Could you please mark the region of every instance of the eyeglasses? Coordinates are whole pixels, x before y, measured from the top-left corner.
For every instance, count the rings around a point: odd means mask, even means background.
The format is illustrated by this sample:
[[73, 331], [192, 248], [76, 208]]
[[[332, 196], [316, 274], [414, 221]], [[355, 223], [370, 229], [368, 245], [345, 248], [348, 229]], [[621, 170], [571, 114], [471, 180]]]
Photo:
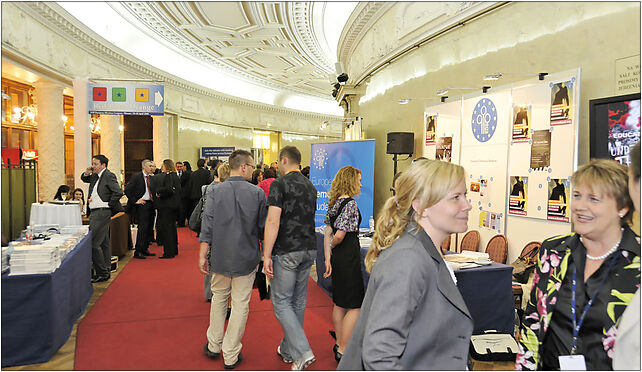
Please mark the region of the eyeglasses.
[[244, 165], [249, 166], [251, 166], [254, 170], [256, 168], [254, 164], [247, 163]]

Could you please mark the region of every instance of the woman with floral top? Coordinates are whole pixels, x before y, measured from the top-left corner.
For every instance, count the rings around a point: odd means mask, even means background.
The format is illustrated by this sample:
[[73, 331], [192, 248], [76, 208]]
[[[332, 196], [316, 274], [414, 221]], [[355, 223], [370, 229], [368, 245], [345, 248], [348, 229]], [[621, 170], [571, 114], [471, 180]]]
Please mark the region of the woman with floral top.
[[347, 166], [340, 169], [333, 180], [329, 194], [329, 207], [325, 220], [326, 225], [324, 237], [325, 261], [325, 277], [331, 276], [334, 307], [332, 317], [338, 343], [333, 347], [337, 363], [341, 358], [359, 314], [360, 309], [365, 293], [361, 269], [360, 246], [358, 235], [361, 215], [356, 202], [352, 197], [360, 193], [361, 185], [361, 171], [351, 166]]
[[516, 369], [568, 369], [611, 370], [614, 343], [620, 318], [640, 284], [640, 245], [628, 224], [634, 209], [628, 192], [626, 167], [611, 160], [593, 160], [578, 169], [572, 177], [573, 188], [571, 210], [575, 232], [569, 235], [551, 238], [544, 241], [541, 248], [538, 266], [521, 330], [520, 347], [516, 362]]

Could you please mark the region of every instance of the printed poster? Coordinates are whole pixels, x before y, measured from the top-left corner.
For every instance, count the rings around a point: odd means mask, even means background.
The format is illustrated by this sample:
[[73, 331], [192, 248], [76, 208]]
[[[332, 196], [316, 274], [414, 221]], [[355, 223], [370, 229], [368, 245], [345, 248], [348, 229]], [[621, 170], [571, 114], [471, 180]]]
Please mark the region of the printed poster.
[[531, 149], [531, 153], [530, 168], [536, 170], [543, 170], [545, 168], [550, 166], [551, 130], [539, 130], [533, 132], [532, 144]]
[[510, 185], [511, 191], [509, 197], [509, 209], [508, 213], [514, 215], [527, 216], [527, 195], [528, 177], [516, 176], [510, 176]]
[[550, 124], [551, 126], [572, 124], [573, 106], [572, 104], [573, 100], [573, 85], [574, 77], [572, 81], [561, 82], [555, 84], [551, 83], [551, 109]]
[[426, 134], [425, 145], [433, 145], [435, 144], [436, 136], [436, 121], [437, 117], [436, 115], [432, 115], [430, 116], [426, 114], [425, 117], [425, 122]]
[[548, 184], [548, 193], [547, 220], [563, 222], [569, 222], [569, 212], [570, 206], [569, 191], [570, 185], [568, 179], [551, 179]]
[[451, 162], [452, 150], [452, 137], [440, 137], [437, 139], [436, 154], [436, 159], [444, 161]]
[[512, 139], [513, 143], [522, 143], [530, 141], [531, 116], [531, 105], [515, 105], [513, 108], [513, 120]]
[[609, 127], [608, 148], [610, 157], [622, 164], [626, 165], [630, 165], [629, 153], [631, 149], [636, 143], [640, 141], [640, 99], [636, 100], [612, 103], [608, 105], [608, 123]]
[[501, 223], [501, 219], [498, 213], [482, 210], [481, 209], [479, 217], [479, 227], [487, 228], [494, 230], [498, 230]]

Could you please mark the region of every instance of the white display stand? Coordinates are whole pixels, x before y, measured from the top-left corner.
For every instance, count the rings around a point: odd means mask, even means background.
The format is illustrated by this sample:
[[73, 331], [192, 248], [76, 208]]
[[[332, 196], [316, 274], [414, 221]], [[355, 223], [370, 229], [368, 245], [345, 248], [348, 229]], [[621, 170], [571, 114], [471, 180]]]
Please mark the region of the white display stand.
[[[423, 156], [434, 160], [439, 137], [452, 137], [452, 162], [462, 165], [466, 171], [468, 198], [472, 206], [468, 224], [469, 230], [480, 231], [479, 251], [483, 252], [490, 238], [498, 234], [504, 234], [508, 241], [508, 262], [513, 261], [529, 241], [542, 241], [548, 237], [571, 233], [571, 222], [551, 221], [547, 215], [549, 195], [549, 181], [556, 179], [567, 182], [567, 189], [570, 196], [570, 177], [577, 167], [577, 122], [579, 117], [580, 69], [548, 75], [543, 82], [536, 78], [526, 81], [501, 87], [494, 87], [485, 94], [477, 93], [464, 96], [458, 100], [426, 107], [424, 111], [424, 123], [429, 115], [435, 117], [435, 143], [426, 143], [426, 127], [424, 127]], [[545, 167], [531, 168], [532, 132], [545, 130], [550, 132], [550, 164]], [[553, 98], [562, 81], [567, 85], [571, 104], [567, 119], [563, 125], [551, 125], [551, 109]], [[526, 177], [525, 186], [527, 193], [523, 211], [518, 211], [522, 215], [509, 214], [509, 196], [511, 192], [511, 176]], [[516, 105], [527, 106], [530, 113], [529, 119], [520, 122], [529, 122], [528, 138], [513, 140], [513, 124], [520, 108], [514, 109]], [[567, 197], [566, 214], [570, 221], [570, 197]], [[459, 243], [464, 234], [458, 234]]]

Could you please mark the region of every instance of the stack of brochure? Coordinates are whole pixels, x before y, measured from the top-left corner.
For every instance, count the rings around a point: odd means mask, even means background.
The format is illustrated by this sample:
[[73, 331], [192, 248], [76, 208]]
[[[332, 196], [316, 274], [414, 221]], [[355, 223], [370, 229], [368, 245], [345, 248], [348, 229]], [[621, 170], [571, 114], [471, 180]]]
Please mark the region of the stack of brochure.
[[456, 254], [449, 254], [444, 256], [444, 260], [448, 261], [450, 263], [454, 270], [464, 269], [478, 267], [484, 265], [489, 265], [492, 263], [487, 253], [468, 251], [463, 251], [462, 253]]
[[12, 248], [13, 250], [10, 256], [10, 275], [42, 274], [54, 272], [60, 264], [60, 260], [58, 246], [53, 244], [48, 243], [39, 245], [14, 245]]
[[5, 271], [9, 270], [9, 252], [8, 254], [9, 248], [7, 247], [2, 247], [2, 253], [1, 259], [2, 259], [1, 263], [2, 273], [7, 272]]

